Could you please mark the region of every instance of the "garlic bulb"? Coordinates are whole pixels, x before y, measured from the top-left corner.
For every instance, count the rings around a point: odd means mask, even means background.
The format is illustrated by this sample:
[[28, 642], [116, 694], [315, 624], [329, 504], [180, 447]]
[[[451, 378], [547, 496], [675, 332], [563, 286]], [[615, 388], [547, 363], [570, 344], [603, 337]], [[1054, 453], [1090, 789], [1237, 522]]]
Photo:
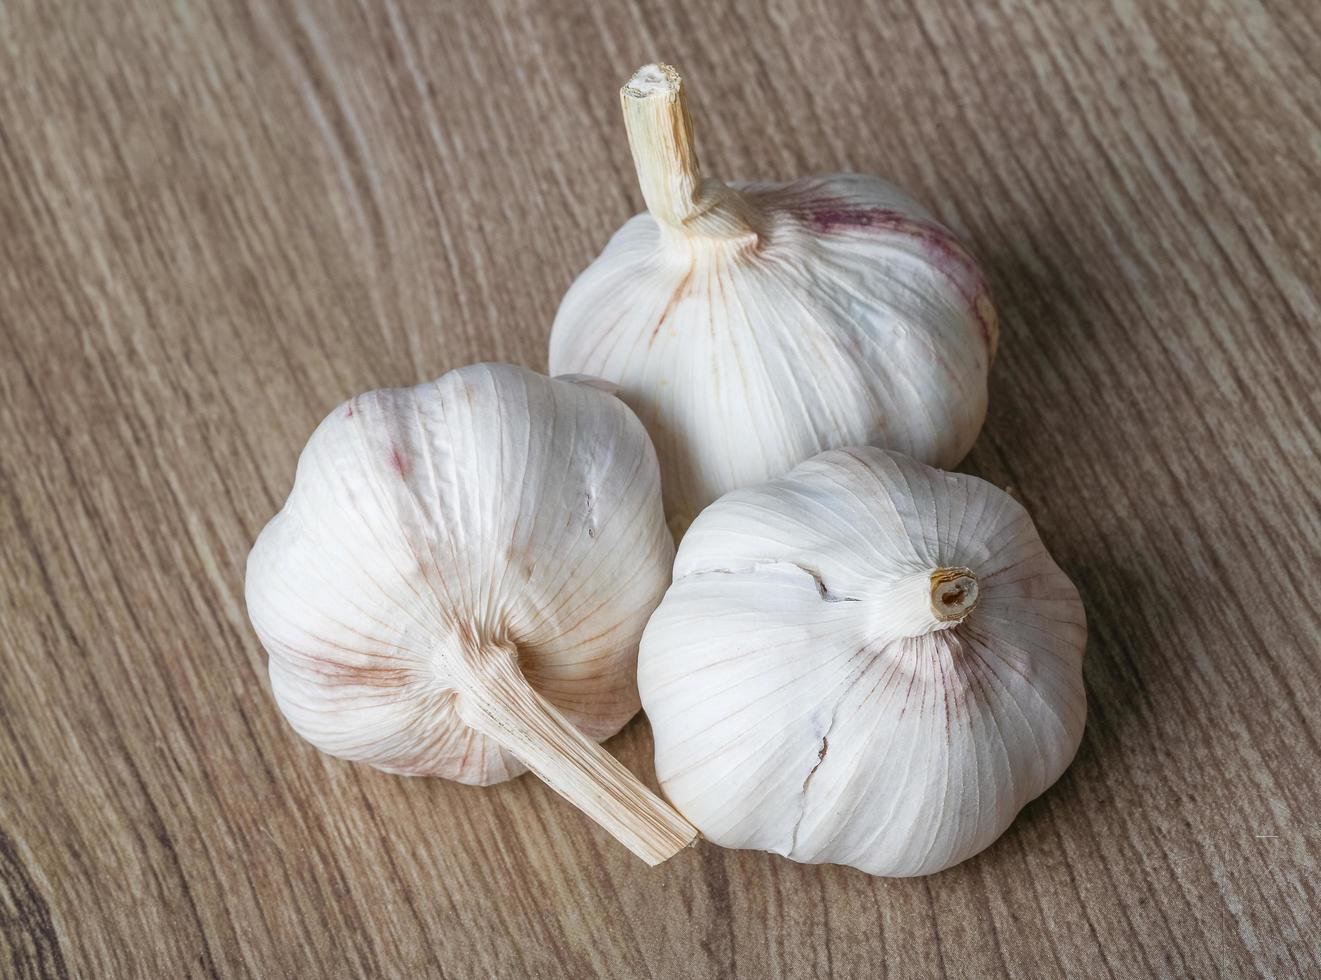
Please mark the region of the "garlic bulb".
[[552, 373], [583, 372], [616, 382], [651, 434], [660, 458], [667, 517], [679, 534], [704, 506], [729, 490], [775, 478], [823, 449], [869, 443], [895, 449], [934, 465], [953, 466], [968, 452], [985, 417], [988, 370], [997, 339], [997, 319], [978, 266], [954, 236], [902, 191], [874, 177], [852, 174], [815, 176], [786, 183], [725, 183], [700, 176], [681, 79], [672, 67], [651, 65], [640, 70], [621, 92], [628, 138], [649, 213], [628, 220], [566, 294], [553, 325], [549, 354]]
[[1087, 712], [1081, 671], [1086, 629], [1079, 593], [1048, 555], [1024, 509], [1000, 489], [971, 476], [942, 472], [892, 452], [863, 448], [826, 452], [765, 485], [732, 492], [704, 511], [681, 541], [673, 583], [644, 633], [638, 666], [642, 702], [655, 734], [657, 774], [670, 800], [715, 844], [771, 851], [802, 862], [847, 864], [876, 875], [908, 876], [936, 872], [976, 854], [1003, 833], [1023, 805], [1051, 785], [1073, 759]]
[[651, 864], [693, 841], [693, 829], [594, 742], [612, 735], [638, 711], [634, 658], [641, 631], [668, 583], [674, 546], [664, 525], [655, 455], [644, 429], [624, 404], [608, 393], [507, 365], [473, 365], [413, 388], [369, 392], [334, 410], [316, 429], [299, 461], [294, 487], [282, 511], [264, 528], [248, 560], [246, 594], [250, 617], [270, 657], [270, 678], [278, 704], [296, 731], [325, 752], [397, 773], [439, 776], [481, 786], [509, 779], [528, 767]]

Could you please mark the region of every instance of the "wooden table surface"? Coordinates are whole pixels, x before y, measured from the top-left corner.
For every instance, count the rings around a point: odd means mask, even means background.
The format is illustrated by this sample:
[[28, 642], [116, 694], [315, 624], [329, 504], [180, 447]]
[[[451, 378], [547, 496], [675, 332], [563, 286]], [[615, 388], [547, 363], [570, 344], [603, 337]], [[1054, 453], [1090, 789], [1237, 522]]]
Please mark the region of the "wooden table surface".
[[[1321, 975], [1321, 402], [1321, 6], [1310, 0], [783, 1], [721, 10], [702, 0], [634, 3], [249, 0], [59, 4], [20, 0], [0, 11], [0, 976], [804, 977]], [[488, 790], [390, 776], [323, 756], [293, 735], [274, 706], [241, 593], [246, 550], [288, 492], [297, 453], [321, 415], [355, 391], [414, 382], [479, 359], [545, 366], [547, 332], [561, 294], [620, 222], [640, 207], [615, 94], [635, 66], [659, 57], [685, 70], [708, 173], [770, 180], [841, 168], [882, 174], [909, 188], [969, 240], [988, 270], [1004, 323], [989, 420], [964, 468], [1013, 489], [1084, 596], [1090, 625], [1087, 734], [1074, 766], [984, 854], [933, 878], [889, 880], [703, 844], [649, 870], [530, 776]], [[607, 746], [650, 780], [650, 735], [641, 717]]]

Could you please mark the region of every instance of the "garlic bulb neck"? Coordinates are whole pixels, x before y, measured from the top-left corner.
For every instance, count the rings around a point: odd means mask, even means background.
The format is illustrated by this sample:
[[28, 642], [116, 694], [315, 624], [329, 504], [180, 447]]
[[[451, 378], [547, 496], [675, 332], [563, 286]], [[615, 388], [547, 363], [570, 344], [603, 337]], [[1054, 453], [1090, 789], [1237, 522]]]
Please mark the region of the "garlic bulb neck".
[[932, 572], [929, 579], [930, 587], [930, 607], [933, 614], [942, 624], [957, 625], [976, 607], [979, 597], [979, 586], [977, 576], [967, 567], [952, 568], [940, 568]]
[[629, 143], [642, 192], [649, 211], [679, 244], [705, 241], [753, 246], [759, 239], [759, 214], [747, 199], [720, 181], [702, 178], [695, 148], [691, 122], [681, 77], [672, 66], [653, 64], [639, 69], [620, 92]]
[[449, 684], [456, 692], [456, 711], [463, 723], [503, 745], [542, 780], [588, 815], [650, 865], [657, 865], [693, 842], [696, 833], [689, 823], [638, 781], [636, 777], [593, 741], [585, 736], [532, 688], [518, 665], [518, 652], [512, 643], [497, 641], [476, 643], [462, 642], [444, 657]]
[[[878, 646], [917, 639], [952, 629], [965, 622], [978, 605], [981, 589], [977, 574], [972, 569], [961, 566], [928, 565], [907, 569], [897, 576], [883, 580], [874, 591], [865, 587], [856, 590], [856, 599], [865, 602], [874, 613], [869, 633], [869, 642]], [[844, 585], [840, 591], [846, 599], [855, 591]]]

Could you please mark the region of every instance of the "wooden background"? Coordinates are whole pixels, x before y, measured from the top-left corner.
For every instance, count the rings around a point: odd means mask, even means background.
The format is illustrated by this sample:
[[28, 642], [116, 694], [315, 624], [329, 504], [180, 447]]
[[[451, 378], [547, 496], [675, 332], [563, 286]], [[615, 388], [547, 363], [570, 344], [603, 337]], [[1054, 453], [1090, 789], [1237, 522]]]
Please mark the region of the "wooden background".
[[[1321, 404], [1321, 6], [1310, 0], [783, 1], [718, 10], [704, 0], [634, 3], [249, 0], [22, 3], [0, 7], [0, 976], [804, 977], [1321, 975]], [[987, 266], [1005, 326], [988, 424], [965, 468], [1014, 489], [1085, 597], [1090, 623], [1088, 732], [1074, 767], [985, 854], [934, 878], [895, 881], [702, 845], [650, 871], [530, 777], [489, 790], [388, 776], [321, 756], [289, 731], [268, 696], [263, 655], [246, 621], [241, 588], [246, 549], [288, 491], [298, 450], [324, 412], [358, 390], [415, 382], [479, 358], [544, 366], [548, 326], [565, 287], [639, 203], [615, 91], [635, 66], [659, 56], [685, 69], [708, 173], [769, 180], [840, 168], [881, 173], [908, 187], [967, 238]], [[609, 748], [650, 779], [648, 728], [639, 718]]]

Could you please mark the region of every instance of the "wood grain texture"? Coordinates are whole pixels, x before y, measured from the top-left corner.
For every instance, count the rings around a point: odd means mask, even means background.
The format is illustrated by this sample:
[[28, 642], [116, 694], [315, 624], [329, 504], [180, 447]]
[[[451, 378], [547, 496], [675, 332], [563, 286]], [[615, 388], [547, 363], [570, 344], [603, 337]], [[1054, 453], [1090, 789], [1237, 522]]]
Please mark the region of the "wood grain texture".
[[[0, 6], [0, 975], [23, 977], [546, 977], [1321, 976], [1321, 383], [1321, 7], [1309, 0], [988, 0], [776, 0], [763, 9], [676, 0], [664, 6], [504, 0], [476, 6], [417, 0], [125, 0], [110, 5], [19, 2]], [[882, 174], [909, 188], [965, 236], [986, 263], [1005, 326], [987, 427], [964, 468], [1014, 490], [1088, 604], [1090, 725], [1076, 764], [984, 854], [934, 878], [893, 881], [702, 845], [651, 871], [530, 777], [487, 790], [391, 777], [324, 757], [290, 733], [272, 703], [241, 595], [246, 549], [288, 491], [298, 450], [322, 414], [354, 391], [417, 381], [478, 359], [544, 366], [548, 328], [562, 291], [639, 203], [615, 92], [636, 65], [661, 56], [685, 69], [709, 173], [767, 180], [842, 168]], [[633, 771], [650, 774], [648, 728], [640, 718], [608, 745]]]

